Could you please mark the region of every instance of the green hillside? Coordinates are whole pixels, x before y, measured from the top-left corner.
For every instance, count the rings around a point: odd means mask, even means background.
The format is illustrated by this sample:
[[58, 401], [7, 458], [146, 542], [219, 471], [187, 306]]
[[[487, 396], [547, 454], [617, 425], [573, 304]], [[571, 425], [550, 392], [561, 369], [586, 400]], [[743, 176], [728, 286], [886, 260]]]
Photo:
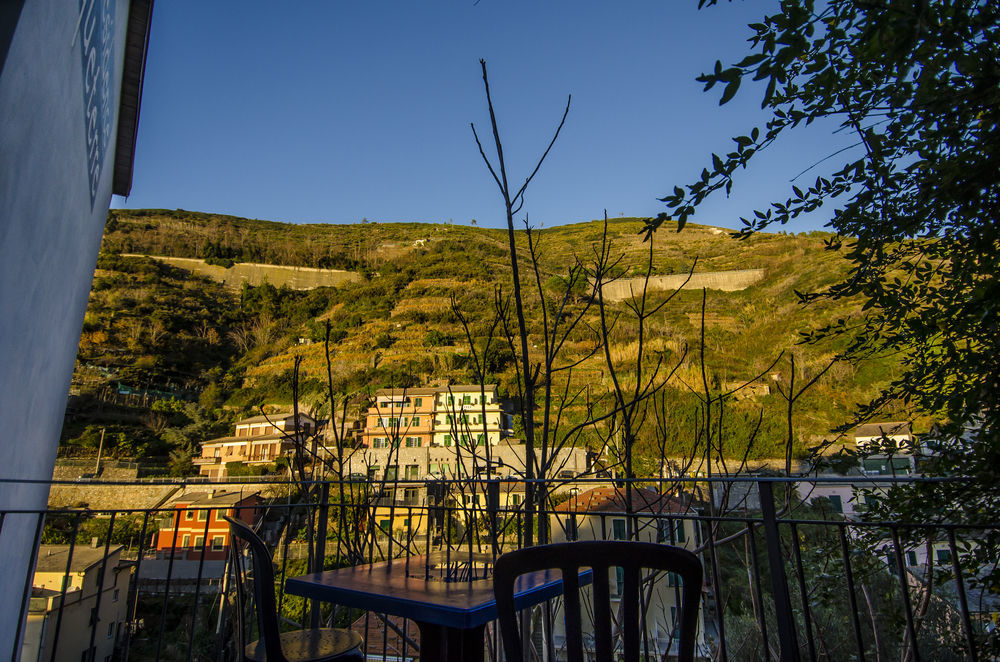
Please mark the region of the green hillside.
[[[91, 453], [96, 427], [114, 425], [122, 441], [118, 455], [165, 454], [174, 448], [193, 450], [205, 428], [225, 429], [232, 417], [258, 404], [290, 402], [292, 365], [301, 356], [300, 390], [305, 403], [318, 403], [326, 391], [325, 323], [332, 325], [331, 364], [337, 393], [353, 393], [388, 386], [413, 386], [437, 379], [465, 382], [478, 379], [459, 314], [468, 321], [474, 344], [481, 349], [494, 314], [495, 291], [507, 296], [511, 288], [505, 231], [437, 223], [360, 223], [348, 225], [293, 225], [176, 210], [114, 210], [110, 214], [81, 343], [75, 381], [82, 399], [64, 430], [64, 453]], [[787, 389], [794, 355], [796, 389], [830, 361], [837, 347], [800, 344], [800, 333], [861, 312], [847, 302], [800, 306], [794, 292], [818, 290], [847, 272], [841, 258], [823, 248], [824, 235], [760, 234], [742, 242], [715, 228], [688, 225], [680, 234], [666, 228], [655, 235], [650, 268], [650, 246], [639, 233], [640, 219], [612, 219], [607, 226], [615, 273], [620, 278], [760, 269], [764, 278], [744, 290], [706, 292], [704, 340], [701, 344], [702, 291], [683, 291], [645, 323], [646, 370], [660, 360], [675, 371], [658, 402], [659, 424], [650, 415], [641, 433], [640, 450], [648, 455], [690, 452], [698, 423], [696, 390], [703, 389], [702, 346], [708, 386], [717, 394], [762, 374], [761, 379], [726, 402], [726, 454], [743, 455], [752, 429], [762, 420], [750, 457], [778, 457], [784, 452], [786, 402], [779, 391]], [[544, 229], [534, 236], [540, 274], [531, 273], [524, 233], [518, 238], [528, 326], [539, 330], [543, 315], [536, 284], [543, 286], [551, 319], [557, 317], [563, 279], [575, 262], [590, 266], [602, 241], [603, 222], [594, 221]], [[848, 420], [853, 405], [877, 393], [893, 367], [882, 358], [860, 365], [837, 364], [795, 403], [794, 446], [799, 454]], [[358, 282], [307, 291], [245, 284], [239, 292], [149, 258], [121, 257], [121, 253], [201, 258], [225, 265], [233, 261], [354, 270], [364, 277]], [[559, 355], [561, 364], [579, 363], [569, 374], [569, 392], [587, 390], [592, 410], [606, 405], [611, 382], [602, 350], [591, 358], [598, 318], [593, 304]], [[608, 303], [608, 317], [618, 319], [610, 335], [609, 353], [621, 379], [633, 379], [639, 329], [625, 302]], [[516, 378], [512, 353], [495, 341], [483, 376], [513, 393]], [[585, 285], [577, 286], [561, 312], [564, 320], [588, 305]], [[148, 400], [173, 392], [188, 404], [159, 405], [159, 417]], [[160, 393], [113, 400], [121, 385]], [[564, 413], [570, 419], [583, 417], [586, 407], [578, 401]], [[667, 298], [667, 291], [648, 294], [647, 309]], [[537, 331], [530, 339], [540, 361], [544, 340]]]

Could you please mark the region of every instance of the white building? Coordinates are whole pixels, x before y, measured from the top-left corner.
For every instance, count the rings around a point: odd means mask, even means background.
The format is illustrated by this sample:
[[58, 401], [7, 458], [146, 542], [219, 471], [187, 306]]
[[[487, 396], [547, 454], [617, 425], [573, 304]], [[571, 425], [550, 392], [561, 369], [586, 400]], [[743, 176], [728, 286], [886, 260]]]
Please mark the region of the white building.
[[496, 385], [456, 385], [439, 388], [434, 398], [433, 431], [433, 444], [441, 447], [460, 446], [466, 449], [486, 444], [495, 445], [511, 434], [511, 416], [503, 408]]
[[[570, 499], [557, 505], [549, 517], [552, 542], [580, 540], [635, 540], [668, 544], [694, 551], [701, 544], [701, 534], [697, 522], [697, 514], [685, 499], [643, 487], [631, 488], [631, 508], [626, 509], [626, 490], [614, 487], [600, 487], [572, 494]], [[680, 595], [679, 578], [672, 573], [662, 573], [647, 589], [645, 624], [651, 651], [655, 659], [668, 659], [671, 653], [676, 654], [678, 643], [676, 626], [679, 613]], [[624, 581], [620, 567], [617, 573], [609, 578], [612, 602], [612, 613], [618, 613], [617, 605]], [[557, 613], [553, 620], [553, 640], [557, 650], [566, 641], [562, 613]], [[697, 652], [706, 653], [704, 611], [700, 609], [698, 633], [695, 644]], [[585, 614], [583, 625], [584, 637], [592, 627]], [[637, 530], [630, 536], [626, 510], [631, 511], [631, 526]]]

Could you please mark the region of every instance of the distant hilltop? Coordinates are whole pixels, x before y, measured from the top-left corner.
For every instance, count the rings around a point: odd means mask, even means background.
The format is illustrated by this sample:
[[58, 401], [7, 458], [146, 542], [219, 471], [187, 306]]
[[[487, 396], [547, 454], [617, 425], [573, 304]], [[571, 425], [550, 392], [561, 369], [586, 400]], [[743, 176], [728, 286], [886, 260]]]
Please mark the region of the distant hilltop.
[[230, 268], [208, 263], [202, 259], [135, 254], [122, 254], [126, 257], [148, 257], [217, 281], [229, 288], [237, 290], [245, 283], [252, 285], [261, 285], [266, 282], [276, 287], [286, 286], [296, 290], [306, 290], [324, 286], [337, 286], [349, 282], [361, 281], [362, 277], [357, 273], [344, 270], [236, 262]]

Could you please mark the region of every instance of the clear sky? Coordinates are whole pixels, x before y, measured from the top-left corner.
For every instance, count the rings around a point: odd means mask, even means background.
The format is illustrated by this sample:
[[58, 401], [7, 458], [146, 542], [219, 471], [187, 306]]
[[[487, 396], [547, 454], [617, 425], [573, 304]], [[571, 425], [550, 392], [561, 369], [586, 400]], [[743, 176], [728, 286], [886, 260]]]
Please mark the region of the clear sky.
[[[666, 209], [656, 198], [697, 177], [714, 152], [730, 151], [733, 137], [761, 122], [760, 88], [746, 88], [727, 106], [718, 106], [719, 88], [705, 94], [695, 77], [719, 60], [733, 63], [747, 52], [748, 24], [776, 6], [769, 0], [751, 0], [697, 10], [697, 0], [611, 2], [582, 0], [293, 1], [289, 2], [166, 0], [155, 5], [145, 79], [132, 194], [113, 206], [179, 208], [290, 222], [442, 221], [498, 227], [504, 222], [502, 202], [475, 146], [469, 124], [474, 121], [485, 139], [490, 133], [478, 59], [486, 59], [512, 180], [523, 178], [546, 145], [571, 93], [573, 103], [561, 137], [529, 189], [524, 210], [533, 225], [559, 225], [612, 215], [651, 216]], [[822, 126], [767, 155], [737, 184], [730, 200], [721, 196], [698, 213], [693, 221], [732, 228], [755, 207], [788, 194], [790, 178], [846, 143]], [[816, 229], [825, 223], [827, 210], [788, 230]], [[814, 181], [814, 170], [797, 183]]]

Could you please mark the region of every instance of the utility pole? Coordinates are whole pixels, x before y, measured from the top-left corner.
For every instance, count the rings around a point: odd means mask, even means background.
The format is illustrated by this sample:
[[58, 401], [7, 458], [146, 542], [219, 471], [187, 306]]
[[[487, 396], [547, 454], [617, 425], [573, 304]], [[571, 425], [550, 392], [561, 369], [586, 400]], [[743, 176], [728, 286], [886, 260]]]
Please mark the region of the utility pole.
[[103, 443], [105, 434], [105, 428], [102, 428], [100, 440], [99, 447], [94, 474], [96, 478], [100, 472], [100, 464], [103, 447]]

